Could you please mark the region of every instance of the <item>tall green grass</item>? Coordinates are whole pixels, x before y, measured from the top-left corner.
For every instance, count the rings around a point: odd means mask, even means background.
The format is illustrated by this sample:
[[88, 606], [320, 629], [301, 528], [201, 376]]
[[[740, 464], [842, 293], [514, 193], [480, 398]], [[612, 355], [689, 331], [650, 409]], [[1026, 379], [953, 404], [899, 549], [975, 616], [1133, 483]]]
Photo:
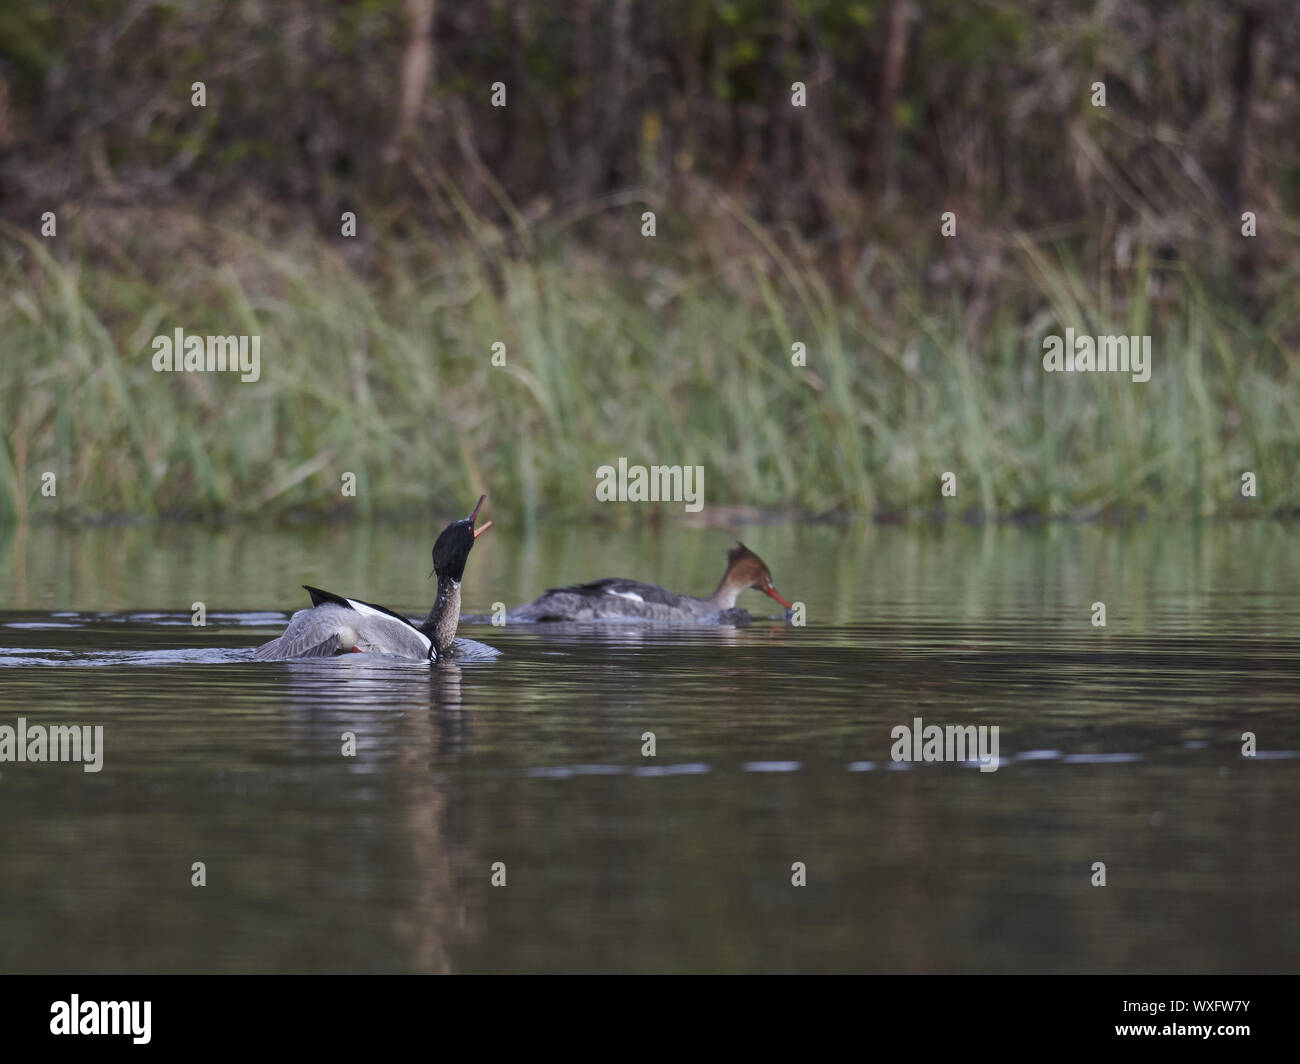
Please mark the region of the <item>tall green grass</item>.
[[[722, 261], [691, 261], [667, 240], [643, 256], [601, 252], [588, 241], [492, 230], [470, 217], [460, 242], [394, 235], [365, 259], [341, 241], [302, 236], [281, 245], [209, 226], [202, 248], [160, 265], [133, 250], [107, 254], [74, 232], [56, 244], [6, 228], [0, 265], [0, 516], [228, 515], [415, 510], [444, 497], [464, 504], [486, 489], [497, 513], [528, 519], [595, 510], [595, 469], [625, 455], [633, 464], [703, 464], [707, 502], [799, 507], [812, 512], [1072, 515], [1111, 511], [1179, 514], [1291, 512], [1300, 506], [1300, 359], [1284, 343], [1300, 319], [1300, 287], [1292, 280], [1252, 322], [1192, 269], [1159, 272], [1139, 253], [1132, 268], [1093, 284], [1061, 247], [1016, 236], [1002, 274], [977, 299], [930, 291], [915, 260], [879, 256], [846, 293], [746, 218], [745, 239]], [[1153, 379], [1141, 385], [1120, 374], [1044, 374], [1041, 337], [1065, 331], [1153, 335]], [[179, 326], [189, 333], [260, 334], [262, 381], [245, 385], [234, 375], [153, 373], [150, 340]], [[947, 470], [958, 475], [958, 497], [941, 499], [938, 478]], [[1259, 498], [1241, 499], [1241, 473], [1257, 474]], [[40, 495], [42, 472], [57, 473], [57, 497]], [[807, 345], [807, 368], [790, 365], [793, 342]], [[356, 498], [340, 495], [342, 473], [357, 474]], [[506, 344], [506, 366], [492, 366], [492, 344]]]

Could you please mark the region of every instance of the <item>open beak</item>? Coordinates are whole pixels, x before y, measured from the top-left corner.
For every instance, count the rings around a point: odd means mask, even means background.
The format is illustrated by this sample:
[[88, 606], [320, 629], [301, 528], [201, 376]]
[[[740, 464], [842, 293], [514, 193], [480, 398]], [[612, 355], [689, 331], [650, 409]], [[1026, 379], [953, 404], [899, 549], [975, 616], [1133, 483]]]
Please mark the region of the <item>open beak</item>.
[[769, 586], [761, 589], [768, 595], [780, 603], [787, 609], [793, 609], [792, 604], [786, 600], [776, 591], [774, 587]]
[[[480, 498], [472, 513], [470, 514], [468, 519], [472, 524], [476, 518], [479, 511], [486, 498], [484, 493]], [[474, 529], [473, 534], [475, 539], [492, 526], [493, 521], [488, 521], [483, 525]]]

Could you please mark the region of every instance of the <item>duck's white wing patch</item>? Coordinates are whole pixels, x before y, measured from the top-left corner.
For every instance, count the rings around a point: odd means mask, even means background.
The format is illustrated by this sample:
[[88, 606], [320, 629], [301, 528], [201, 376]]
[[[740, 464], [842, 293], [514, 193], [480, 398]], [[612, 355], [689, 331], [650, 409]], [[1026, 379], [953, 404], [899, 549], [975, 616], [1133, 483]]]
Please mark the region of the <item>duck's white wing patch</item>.
[[351, 608], [361, 614], [366, 616], [377, 617], [393, 618], [390, 612], [374, 607], [364, 602], [348, 598], [347, 601]]
[[432, 645], [428, 636], [406, 619], [389, 610], [350, 598], [346, 600], [351, 608], [364, 618], [359, 625], [362, 644], [368, 644], [376, 649], [387, 649], [407, 643], [413, 638], [420, 643], [426, 654]]
[[610, 595], [627, 599], [640, 603], [645, 602], [640, 594], [633, 592], [628, 592], [618, 591], [611, 589], [607, 589], [606, 593]]
[[420, 652], [422, 656], [428, 654], [432, 646], [431, 639], [416, 627], [409, 625], [403, 625], [389, 619], [390, 627], [383, 630], [391, 637], [385, 642], [391, 642], [398, 647], [402, 647], [404, 643], [408, 652], [413, 649], [410, 641], [416, 641], [416, 645], [422, 648]]
[[392, 621], [381, 628], [375, 623], [363, 620], [356, 647], [361, 650], [418, 659], [428, 658], [431, 650], [431, 641], [420, 630], [407, 626], [401, 626]]

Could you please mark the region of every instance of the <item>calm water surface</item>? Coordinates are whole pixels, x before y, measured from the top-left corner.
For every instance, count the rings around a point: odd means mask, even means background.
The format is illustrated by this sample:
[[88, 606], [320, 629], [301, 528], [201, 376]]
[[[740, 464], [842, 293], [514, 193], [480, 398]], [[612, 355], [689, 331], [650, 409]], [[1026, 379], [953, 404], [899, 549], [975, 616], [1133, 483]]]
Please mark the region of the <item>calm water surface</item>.
[[[104, 770], [92, 775], [71, 764], [0, 763], [0, 969], [7, 971], [1293, 971], [1300, 967], [1298, 804], [1300, 784], [1300, 568], [1295, 524], [1260, 523], [1126, 528], [755, 527], [742, 530], [786, 597], [807, 604], [807, 627], [788, 627], [769, 598], [749, 592], [740, 601], [759, 618], [748, 629], [461, 627], [502, 652], [499, 659], [428, 668], [360, 655], [312, 663], [252, 663], [248, 654], [306, 602], [305, 582], [421, 615], [429, 607], [431, 526], [342, 525], [296, 531], [163, 526], [83, 530], [0, 529], [0, 724], [103, 724]], [[473, 551], [464, 585], [467, 612], [520, 603], [555, 584], [619, 574], [704, 594], [716, 584], [729, 540], [723, 532], [670, 528], [658, 534], [555, 527], [527, 535], [496, 526]], [[917, 717], [928, 723], [998, 725], [1002, 766], [990, 774], [964, 764], [892, 764], [890, 730]], [[206, 863], [207, 886], [190, 886], [192, 862]], [[1240, 756], [1245, 731], [1256, 734], [1259, 757]], [[791, 886], [793, 862], [806, 864], [807, 887]], [[1092, 626], [1092, 603], [1106, 603], [1107, 627]], [[642, 757], [642, 733], [654, 732], [658, 756]], [[356, 734], [356, 757], [341, 756], [343, 732]], [[195, 602], [205, 603], [208, 627], [190, 624]], [[505, 863], [507, 886], [491, 886], [493, 863]], [[1091, 885], [1096, 861], [1105, 862], [1107, 886]]]

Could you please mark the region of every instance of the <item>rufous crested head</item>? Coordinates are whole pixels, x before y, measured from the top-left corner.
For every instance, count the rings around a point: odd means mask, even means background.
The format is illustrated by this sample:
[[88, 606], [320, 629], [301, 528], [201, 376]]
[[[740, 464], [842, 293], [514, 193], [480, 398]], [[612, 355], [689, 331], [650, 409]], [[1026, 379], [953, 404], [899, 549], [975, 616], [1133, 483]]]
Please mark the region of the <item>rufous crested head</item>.
[[723, 582], [734, 587], [757, 589], [770, 596], [788, 609], [793, 609], [792, 605], [779, 594], [774, 587], [770, 572], [762, 559], [738, 540], [737, 546], [728, 551], [728, 566]]

